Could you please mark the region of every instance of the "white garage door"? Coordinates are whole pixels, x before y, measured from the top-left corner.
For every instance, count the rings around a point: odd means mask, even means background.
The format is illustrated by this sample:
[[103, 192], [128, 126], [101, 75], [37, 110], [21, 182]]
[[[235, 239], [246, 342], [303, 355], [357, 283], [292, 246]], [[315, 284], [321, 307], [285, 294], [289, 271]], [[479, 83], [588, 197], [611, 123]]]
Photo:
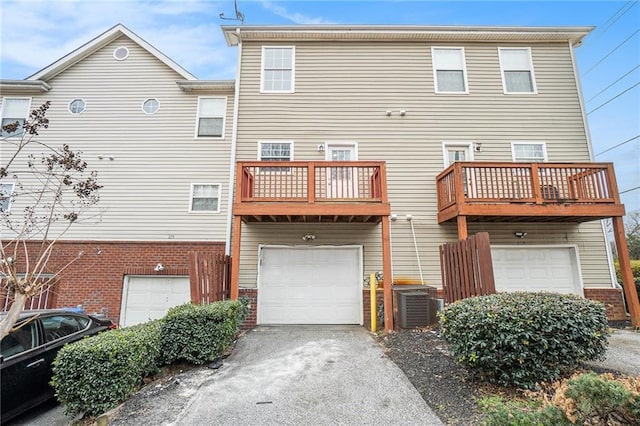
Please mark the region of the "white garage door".
[[567, 294], [574, 294], [583, 295], [582, 285], [580, 275], [577, 256], [575, 247], [543, 247], [500, 246], [491, 248], [494, 270], [495, 285], [497, 291], [546, 291]]
[[122, 306], [120, 326], [128, 326], [145, 322], [149, 320], [163, 317], [170, 308], [191, 301], [189, 276], [164, 276], [160, 277], [138, 276], [126, 276], [125, 281]]
[[258, 295], [258, 315], [257, 319], [259, 324], [362, 324], [362, 248], [358, 246], [332, 247], [298, 247], [264, 246], [261, 250]]

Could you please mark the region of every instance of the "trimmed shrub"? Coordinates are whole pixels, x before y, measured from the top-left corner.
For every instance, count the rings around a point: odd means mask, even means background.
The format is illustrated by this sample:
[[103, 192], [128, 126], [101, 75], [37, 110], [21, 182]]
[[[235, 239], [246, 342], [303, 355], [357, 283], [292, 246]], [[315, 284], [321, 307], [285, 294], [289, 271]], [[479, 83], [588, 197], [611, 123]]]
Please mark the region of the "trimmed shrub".
[[535, 388], [537, 382], [555, 380], [561, 375], [577, 369], [583, 361], [602, 359], [606, 351], [608, 332], [606, 312], [603, 304], [572, 295], [563, 295], [551, 293], [528, 293], [516, 292], [469, 298], [453, 303], [440, 314], [442, 335], [450, 344], [455, 358], [473, 373], [493, 383], [524, 388]]
[[153, 321], [142, 325], [108, 331], [63, 347], [58, 353], [53, 363], [53, 378], [51, 382], [59, 402], [65, 406], [65, 413], [72, 415], [84, 413], [91, 416], [99, 415], [115, 407], [140, 388], [145, 376], [156, 372], [159, 358], [161, 321]]
[[213, 361], [220, 357], [233, 341], [247, 312], [247, 305], [241, 301], [222, 301], [210, 304], [202, 305], [185, 304], [170, 309], [163, 321], [162, 328], [162, 347], [163, 361], [168, 364], [178, 361], [184, 361], [195, 364], [202, 364]]

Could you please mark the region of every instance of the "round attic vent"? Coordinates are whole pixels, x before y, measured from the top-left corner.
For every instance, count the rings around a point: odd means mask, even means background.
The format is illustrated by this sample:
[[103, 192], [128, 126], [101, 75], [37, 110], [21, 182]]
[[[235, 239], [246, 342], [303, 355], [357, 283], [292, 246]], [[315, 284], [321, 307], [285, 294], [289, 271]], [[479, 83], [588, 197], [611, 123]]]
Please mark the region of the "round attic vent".
[[121, 61], [126, 59], [129, 55], [129, 51], [127, 47], [121, 46], [123, 47], [119, 47], [114, 50], [113, 55], [115, 59]]

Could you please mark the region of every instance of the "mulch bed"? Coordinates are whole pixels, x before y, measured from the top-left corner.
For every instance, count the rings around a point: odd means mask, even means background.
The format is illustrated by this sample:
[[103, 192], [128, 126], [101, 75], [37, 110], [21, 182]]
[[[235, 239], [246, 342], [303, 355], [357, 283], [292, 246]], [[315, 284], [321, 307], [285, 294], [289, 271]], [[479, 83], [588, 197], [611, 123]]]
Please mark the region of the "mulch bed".
[[429, 406], [444, 423], [450, 425], [481, 425], [482, 416], [476, 403], [476, 398], [480, 397], [478, 389], [464, 369], [457, 364], [447, 349], [447, 345], [435, 330], [408, 330], [394, 333], [380, 338], [387, 354], [392, 361], [401, 368]]

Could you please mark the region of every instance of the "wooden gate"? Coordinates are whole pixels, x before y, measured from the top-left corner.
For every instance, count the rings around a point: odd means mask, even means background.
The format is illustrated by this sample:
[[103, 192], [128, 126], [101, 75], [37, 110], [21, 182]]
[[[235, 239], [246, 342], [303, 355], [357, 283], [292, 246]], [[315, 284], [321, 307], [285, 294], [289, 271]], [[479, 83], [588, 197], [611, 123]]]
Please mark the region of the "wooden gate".
[[230, 296], [231, 257], [222, 253], [213, 253], [189, 252], [189, 272], [192, 302], [198, 304], [210, 303], [231, 298]]
[[489, 233], [478, 233], [463, 240], [444, 244], [440, 246], [441, 273], [446, 302], [451, 303], [468, 297], [495, 294], [495, 287], [489, 237]]

